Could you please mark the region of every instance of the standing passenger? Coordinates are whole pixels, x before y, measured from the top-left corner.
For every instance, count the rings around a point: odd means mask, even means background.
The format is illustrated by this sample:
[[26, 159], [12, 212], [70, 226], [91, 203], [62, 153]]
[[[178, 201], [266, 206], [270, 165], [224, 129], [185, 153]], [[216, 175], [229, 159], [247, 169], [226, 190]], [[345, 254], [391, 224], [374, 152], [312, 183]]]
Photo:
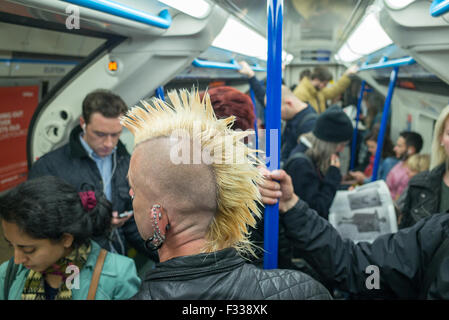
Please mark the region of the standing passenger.
[[67, 144], [45, 155], [33, 164], [29, 175], [30, 179], [47, 175], [59, 177], [75, 187], [78, 191], [82, 191], [82, 186], [86, 184], [92, 186], [96, 190], [102, 191], [113, 206], [112, 231], [109, 236], [95, 239], [101, 246], [109, 251], [127, 255], [127, 241], [138, 250], [147, 255], [151, 254], [145, 250], [132, 216], [120, 218], [117, 214], [132, 210], [131, 200], [127, 192], [129, 187], [126, 177], [129, 166], [130, 156], [125, 147], [119, 140], [122, 130], [119, 117], [127, 112], [128, 107], [120, 97], [106, 90], [96, 90], [85, 97], [82, 106], [82, 115], [80, 119], [80, 124], [71, 131], [69, 140]]
[[309, 79], [309, 77], [304, 77], [293, 92], [300, 100], [310, 104], [317, 112], [319, 114], [323, 113], [326, 109], [326, 102], [328, 99], [332, 99], [344, 92], [351, 82], [350, 75], [354, 74], [358, 71], [358, 67], [355, 65], [347, 69], [341, 78], [331, 87], [327, 87], [328, 82], [332, 80], [332, 76], [326, 67], [318, 67], [314, 68]]
[[310, 105], [299, 100], [285, 85], [282, 86], [281, 113], [281, 119], [285, 121], [285, 126], [281, 136], [281, 161], [286, 161], [290, 155], [291, 151], [296, 147], [300, 136], [313, 130], [318, 116], [315, 110]]
[[147, 246], [158, 250], [160, 262], [147, 276], [136, 299], [327, 299], [331, 297], [324, 287], [308, 276], [298, 271], [286, 270], [262, 270], [246, 262], [241, 255], [254, 253], [254, 248], [249, 240], [248, 227], [256, 224], [255, 217], [261, 217], [257, 206], [260, 196], [256, 183], [263, 177], [254, 164], [259, 163], [254, 156], [255, 150], [248, 149], [242, 141], [249, 133], [230, 130], [233, 117], [217, 120], [207, 94], [201, 101], [198, 93], [182, 91], [181, 98], [174, 92], [169, 93], [171, 106], [156, 98], [152, 104], [134, 108], [123, 118], [124, 124], [135, 136], [136, 147], [130, 161], [129, 178], [136, 220], [141, 235]]
[[398, 226], [401, 228], [412, 226], [420, 220], [427, 217], [436, 212], [447, 212], [449, 209], [449, 172], [448, 168], [449, 164], [449, 106], [446, 106], [441, 112], [435, 126], [432, 145], [431, 164], [431, 171], [426, 171], [418, 174], [410, 180], [403, 206], [401, 210], [402, 214], [401, 224]]
[[340, 163], [338, 153], [343, 151], [344, 147], [352, 137], [353, 129], [351, 121], [347, 115], [338, 107], [332, 107], [327, 110], [318, 117], [314, 128], [312, 132], [302, 136], [299, 143], [291, 153], [284, 167], [288, 174], [292, 177], [295, 193], [297, 194], [323, 217], [327, 219], [330, 207], [341, 182], [342, 178], [340, 171]]
[[[0, 300], [85, 300], [91, 288], [91, 283], [97, 263], [101, 266], [100, 258], [105, 252], [96, 242], [92, 241], [92, 237], [106, 234], [110, 228], [111, 212], [111, 205], [103, 196], [99, 196], [92, 191], [86, 191], [79, 194], [75, 188], [56, 177], [47, 176], [27, 181], [0, 197], [0, 218], [5, 238], [14, 249], [14, 259], [0, 265]], [[128, 299], [135, 295], [140, 285], [133, 260], [113, 253], [108, 253], [105, 257], [97, 285], [92, 287], [97, 293], [91, 297], [99, 300], [109, 300]], [[67, 279], [74, 274], [74, 279]]]

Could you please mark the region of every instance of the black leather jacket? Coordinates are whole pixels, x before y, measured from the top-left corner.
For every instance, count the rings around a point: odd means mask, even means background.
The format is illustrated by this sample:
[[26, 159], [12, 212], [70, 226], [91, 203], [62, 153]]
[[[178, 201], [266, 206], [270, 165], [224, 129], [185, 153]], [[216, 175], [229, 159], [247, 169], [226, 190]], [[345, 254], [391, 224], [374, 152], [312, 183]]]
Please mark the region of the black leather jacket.
[[[285, 226], [286, 235], [295, 246], [300, 249], [304, 258], [319, 274], [330, 288], [337, 289], [349, 293], [353, 298], [374, 299], [416, 299], [420, 298], [435, 299], [449, 299], [449, 255], [446, 255], [437, 268], [428, 290], [424, 290], [424, 284], [432, 259], [439, 248], [449, 236], [449, 214], [435, 214], [429, 217], [422, 219], [413, 226], [393, 234], [386, 234], [377, 238], [373, 243], [363, 242], [355, 243], [347, 239], [343, 239], [334, 227], [329, 222], [322, 218], [301, 199], [293, 208], [281, 216], [281, 223]], [[370, 288], [365, 284], [371, 273], [366, 271], [368, 266], [377, 266], [379, 270], [379, 288]]]
[[445, 164], [442, 164], [430, 171], [421, 172], [410, 180], [403, 206], [402, 206], [401, 211], [403, 215], [399, 227], [400, 229], [410, 227], [420, 220], [431, 215], [439, 212], [441, 185], [445, 170]]
[[183, 299], [188, 300], [192, 299], [231, 300], [252, 300], [275, 299], [297, 300], [301, 299], [310, 300], [332, 299], [329, 292], [319, 283], [307, 275], [298, 271], [277, 269], [269, 270], [260, 269], [253, 265], [245, 262], [238, 254], [235, 249], [229, 248], [214, 253], [177, 257], [156, 265], [156, 269], [149, 271], [141, 287], [140, 292], [133, 298], [138, 300], [163, 299]]

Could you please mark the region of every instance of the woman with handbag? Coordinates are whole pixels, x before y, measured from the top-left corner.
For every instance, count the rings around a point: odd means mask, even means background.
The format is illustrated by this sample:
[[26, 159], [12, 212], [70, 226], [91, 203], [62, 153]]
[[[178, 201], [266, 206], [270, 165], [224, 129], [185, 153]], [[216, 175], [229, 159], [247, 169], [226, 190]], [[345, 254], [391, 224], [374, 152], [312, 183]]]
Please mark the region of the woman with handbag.
[[111, 206], [103, 195], [97, 195], [92, 191], [78, 193], [74, 188], [58, 178], [47, 176], [25, 182], [0, 197], [0, 219], [6, 241], [14, 248], [14, 258], [0, 266], [0, 300], [102, 300], [129, 299], [136, 294], [140, 286], [140, 280], [137, 275], [134, 262], [129, 258], [113, 253], [108, 253], [92, 240], [93, 237], [100, 236], [107, 232], [111, 217]]

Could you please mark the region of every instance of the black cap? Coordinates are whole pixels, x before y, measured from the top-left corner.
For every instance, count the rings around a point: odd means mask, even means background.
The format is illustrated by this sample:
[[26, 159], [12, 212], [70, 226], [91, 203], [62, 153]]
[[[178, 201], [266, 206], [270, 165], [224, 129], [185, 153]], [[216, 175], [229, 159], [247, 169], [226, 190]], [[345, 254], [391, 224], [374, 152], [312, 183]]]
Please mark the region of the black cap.
[[352, 138], [353, 128], [351, 120], [341, 108], [337, 106], [333, 106], [324, 112], [317, 118], [315, 126], [313, 132], [316, 137], [321, 140], [329, 142], [334, 142], [338, 143], [350, 140]]

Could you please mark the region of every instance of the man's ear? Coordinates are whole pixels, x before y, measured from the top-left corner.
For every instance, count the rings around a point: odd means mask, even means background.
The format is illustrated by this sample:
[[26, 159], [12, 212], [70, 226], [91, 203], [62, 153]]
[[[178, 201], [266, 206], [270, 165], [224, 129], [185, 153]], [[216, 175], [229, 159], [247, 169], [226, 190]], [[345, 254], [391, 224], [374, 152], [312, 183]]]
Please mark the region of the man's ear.
[[80, 115], [80, 119], [79, 122], [80, 120], [80, 125], [84, 132], [86, 129], [86, 123], [83, 117], [81, 116]]

